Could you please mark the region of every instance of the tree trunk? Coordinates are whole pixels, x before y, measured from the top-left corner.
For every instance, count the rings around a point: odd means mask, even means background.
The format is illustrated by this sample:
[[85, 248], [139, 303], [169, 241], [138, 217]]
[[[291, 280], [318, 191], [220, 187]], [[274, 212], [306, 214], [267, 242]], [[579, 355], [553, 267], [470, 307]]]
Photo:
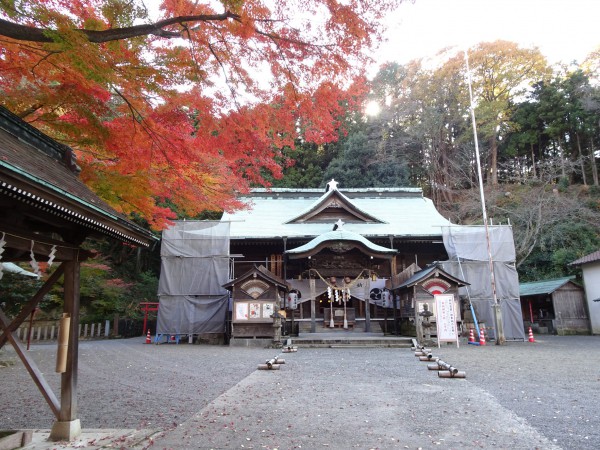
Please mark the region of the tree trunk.
[[563, 151], [562, 142], [562, 141], [559, 135], [558, 138], [558, 148], [561, 166], [561, 174], [563, 178], [566, 176], [565, 164]]
[[599, 184], [598, 170], [595, 157], [594, 146], [594, 142], [592, 137], [591, 139], [591, 164], [592, 170], [593, 182], [595, 186], [598, 186]]
[[575, 133], [576, 137], [577, 145], [578, 149], [579, 157], [582, 173], [582, 177], [584, 186], [587, 186], [587, 180], [585, 170], [584, 160], [582, 151], [580, 141], [579, 133]]
[[532, 163], [532, 167], [533, 177], [536, 178], [537, 178], [536, 167], [536, 163], [534, 149], [534, 145], [532, 144], [530, 144], [531, 154]]
[[490, 146], [491, 162], [490, 166], [491, 178], [491, 184], [495, 186], [498, 184], [497, 165], [498, 156], [497, 153], [498, 149], [497, 148], [497, 142], [495, 134], [490, 138]]

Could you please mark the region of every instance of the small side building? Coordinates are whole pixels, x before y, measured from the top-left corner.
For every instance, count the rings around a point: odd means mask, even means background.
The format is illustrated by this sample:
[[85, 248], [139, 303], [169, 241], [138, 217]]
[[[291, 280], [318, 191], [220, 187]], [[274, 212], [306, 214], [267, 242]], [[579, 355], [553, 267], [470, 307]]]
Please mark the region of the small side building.
[[569, 264], [572, 266], [581, 266], [584, 287], [590, 321], [591, 329], [591, 334], [600, 334], [600, 249], [590, 254], [584, 256]]
[[274, 316], [280, 313], [281, 308], [289, 290], [289, 286], [286, 282], [269, 271], [263, 266], [254, 266], [252, 269], [223, 286], [223, 287], [231, 292], [232, 304], [231, 333], [230, 345], [236, 344], [236, 340], [255, 339], [259, 338], [273, 340], [277, 340], [279, 330], [275, 330]]
[[[401, 323], [401, 333], [410, 335], [415, 334], [420, 343], [427, 335], [432, 336], [437, 334], [435, 326], [436, 322], [435, 295], [440, 294], [452, 294], [454, 297], [456, 318], [457, 324], [461, 324], [462, 320], [458, 289], [469, 284], [451, 275], [436, 264], [421, 270], [418, 266], [413, 265], [399, 275], [394, 281], [409, 277], [396, 286], [392, 285], [390, 290], [399, 300], [399, 312]], [[428, 318], [422, 314], [428, 311], [432, 314]], [[414, 332], [411, 326], [415, 327]]]
[[541, 334], [557, 334], [561, 335], [576, 334], [590, 334], [590, 323], [583, 288], [572, 281], [576, 277], [565, 277], [561, 278], [520, 284], [520, 297], [525, 329], [531, 325], [533, 332]]

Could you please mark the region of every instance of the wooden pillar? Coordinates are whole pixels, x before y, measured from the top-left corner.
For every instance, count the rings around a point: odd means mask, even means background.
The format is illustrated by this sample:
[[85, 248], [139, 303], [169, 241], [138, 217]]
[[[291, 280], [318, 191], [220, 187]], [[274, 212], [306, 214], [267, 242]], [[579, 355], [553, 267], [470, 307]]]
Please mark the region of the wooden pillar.
[[395, 291], [391, 291], [392, 298], [393, 304], [393, 313], [394, 329], [394, 333], [397, 337], [399, 335], [398, 318], [398, 310], [397, 306], [398, 296], [397, 296]]
[[311, 298], [311, 333], [315, 333], [316, 331], [316, 302], [315, 298]]
[[287, 237], [285, 236], [281, 239], [283, 239], [283, 252], [282, 261], [283, 269], [282, 267], [283, 275], [283, 279], [287, 281], [287, 259], [288, 259], [286, 255], [287, 247]]
[[370, 278], [368, 277], [365, 281], [365, 332], [371, 332], [370, 315]]
[[311, 308], [311, 333], [315, 333], [316, 331], [316, 294], [315, 279], [311, 278], [310, 281]]
[[64, 312], [70, 315], [70, 327], [68, 343], [66, 370], [61, 376], [61, 389], [60, 402], [61, 406], [58, 420], [53, 424], [49, 439], [53, 441], [65, 440], [70, 441], [81, 435], [81, 428], [80, 421], [77, 417], [78, 413], [77, 406], [77, 387], [78, 353], [79, 312], [80, 280], [80, 263], [76, 260], [65, 262], [64, 285]]
[[388, 309], [387, 307], [383, 307], [384, 317], [384, 334], [387, 334], [388, 332], [388, 324], [387, 326], [388, 318]]

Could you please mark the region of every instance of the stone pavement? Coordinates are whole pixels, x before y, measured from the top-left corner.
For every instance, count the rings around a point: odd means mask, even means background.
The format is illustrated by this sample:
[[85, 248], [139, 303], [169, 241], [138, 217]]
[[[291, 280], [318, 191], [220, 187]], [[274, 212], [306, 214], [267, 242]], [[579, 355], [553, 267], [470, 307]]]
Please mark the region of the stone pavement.
[[32, 450], [67, 449], [82, 448], [91, 450], [96, 449], [114, 448], [115, 449], [126, 448], [142, 448], [147, 445], [152, 436], [159, 433], [157, 430], [112, 429], [84, 429], [80, 437], [74, 441], [68, 442], [49, 442], [48, 438], [51, 430], [34, 430], [32, 442], [23, 449]]

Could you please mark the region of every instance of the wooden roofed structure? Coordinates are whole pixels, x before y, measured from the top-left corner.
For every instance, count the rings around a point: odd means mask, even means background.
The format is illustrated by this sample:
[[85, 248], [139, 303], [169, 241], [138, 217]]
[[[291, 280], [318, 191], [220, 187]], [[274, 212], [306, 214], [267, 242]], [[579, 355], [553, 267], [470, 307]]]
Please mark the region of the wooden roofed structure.
[[[108, 237], [134, 246], [149, 247], [155, 239], [150, 232], [135, 224], [109, 206], [78, 179], [79, 170], [72, 149], [53, 140], [4, 108], [0, 107], [0, 223], [0, 262], [19, 262], [28, 261], [35, 267], [38, 262], [47, 262], [57, 266], [38, 291], [12, 320], [0, 309], [0, 348], [10, 341], [56, 418], [50, 436], [50, 440], [72, 440], [81, 433], [77, 407], [77, 380], [80, 264], [92, 255], [80, 246], [87, 237]], [[62, 371], [60, 394], [56, 395], [14, 334], [23, 321], [27, 318], [55, 283], [62, 278], [64, 287], [64, 316], [69, 318], [69, 331], [66, 349], [66, 365]]]
[[566, 277], [523, 283], [519, 284], [522, 311], [525, 327], [531, 326], [536, 334], [557, 334], [561, 335], [572, 334], [590, 334], [590, 322], [583, 288], [574, 282], [575, 276]]
[[[416, 326], [416, 333], [419, 341], [423, 341], [424, 333], [421, 314], [424, 310], [435, 312], [435, 295], [444, 294], [452, 294], [454, 298], [457, 323], [462, 321], [458, 288], [469, 285], [469, 283], [446, 272], [439, 264], [435, 263], [421, 270], [415, 263], [391, 279], [390, 290], [398, 294], [400, 317], [404, 326], [414, 322]], [[432, 326], [436, 321], [436, 315], [432, 314], [428, 321]]]
[[262, 266], [256, 266], [223, 286], [230, 291], [233, 304], [231, 335], [231, 339], [242, 338], [274, 338], [273, 315], [278, 313], [289, 290], [289, 284]]

